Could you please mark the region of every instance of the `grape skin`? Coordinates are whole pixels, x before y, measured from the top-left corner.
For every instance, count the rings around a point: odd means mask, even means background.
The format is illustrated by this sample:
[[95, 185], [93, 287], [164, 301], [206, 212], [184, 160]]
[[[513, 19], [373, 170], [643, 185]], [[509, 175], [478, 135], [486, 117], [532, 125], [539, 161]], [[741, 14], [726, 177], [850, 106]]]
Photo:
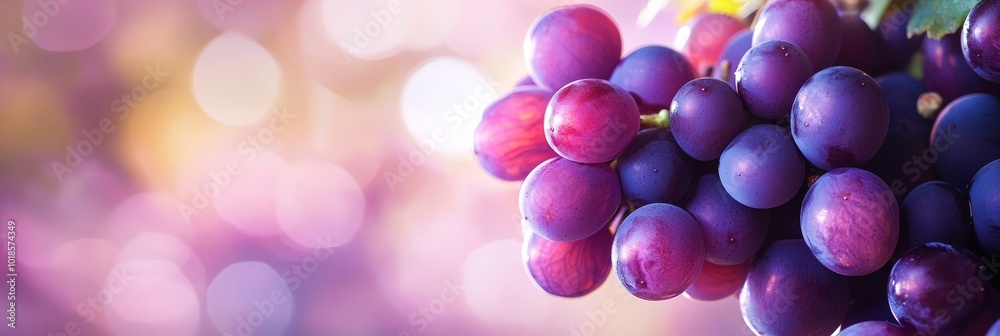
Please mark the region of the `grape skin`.
[[656, 113], [663, 109], [669, 109], [671, 102], [680, 87], [696, 77], [690, 62], [681, 54], [674, 50], [661, 46], [654, 45], [637, 49], [621, 60], [610, 77], [611, 82], [634, 94], [638, 103], [642, 106], [643, 113]]
[[622, 51], [622, 37], [617, 25], [602, 9], [589, 5], [574, 5], [558, 8], [548, 12], [533, 23], [529, 30], [524, 42], [525, 59], [529, 73], [535, 83], [540, 87], [551, 92], [556, 90], [575, 80], [590, 78], [608, 79], [620, 58]]
[[942, 179], [958, 187], [966, 187], [972, 178], [981, 167], [994, 160], [1000, 158], [1000, 135], [997, 131], [1000, 127], [1000, 98], [985, 94], [971, 94], [959, 98], [947, 105], [937, 118], [933, 126], [933, 132], [930, 136], [930, 145], [937, 157], [933, 164]]
[[830, 335], [837, 329], [846, 314], [848, 303], [848, 284], [846, 278], [830, 271], [814, 258], [802, 240], [781, 240], [768, 247], [752, 265], [739, 298], [741, 311], [747, 324], [759, 335]]
[[787, 131], [776, 125], [763, 124], [753, 126], [739, 134], [729, 145], [720, 158], [719, 175], [725, 189], [735, 200], [751, 208], [764, 209], [774, 208], [791, 200], [799, 189], [805, 173], [804, 163]]
[[544, 162], [531, 171], [522, 184], [519, 195], [519, 207], [522, 215], [532, 231], [549, 240], [558, 241], [575, 241], [592, 235], [603, 227], [612, 217], [617, 209], [621, 199], [620, 185], [613, 169], [605, 164], [581, 164], [560, 158], [553, 158]]
[[641, 131], [622, 155], [618, 159], [616, 168], [622, 187], [622, 192], [625, 199], [634, 206], [641, 206], [653, 203], [676, 203], [687, 193], [690, 187], [694, 169], [690, 160], [678, 146], [669, 129], [663, 128], [655, 128]]
[[790, 114], [793, 103], [800, 88], [814, 73], [813, 68], [808, 57], [803, 50], [794, 44], [780, 40], [770, 40], [754, 46], [745, 54], [739, 63], [735, 74], [738, 93], [752, 115], [767, 119], [778, 119], [786, 117]]
[[927, 38], [923, 44], [923, 51], [924, 55], [923, 68], [924, 80], [930, 90], [938, 93], [942, 96], [944, 103], [948, 103], [964, 95], [974, 93], [983, 93], [1000, 94], [1000, 84], [991, 82], [979, 76], [966, 62], [962, 51], [960, 34], [956, 33], [947, 35], [938, 40]]
[[491, 175], [502, 180], [516, 181], [523, 180], [533, 168], [543, 161], [556, 156], [546, 140], [543, 130], [543, 119], [546, 107], [551, 95], [543, 90], [532, 87], [521, 87], [501, 97], [485, 109], [482, 119], [473, 134], [473, 147], [476, 160], [483, 169]]
[[631, 95], [619, 87], [607, 81], [598, 79], [582, 79], [571, 83], [560, 89], [554, 94], [546, 109], [544, 117], [544, 134], [549, 144], [556, 153], [565, 158], [580, 163], [594, 163], [609, 162], [622, 153], [633, 138], [637, 135], [640, 126], [639, 109]]
[[940, 242], [954, 245], [969, 246], [972, 241], [973, 230], [969, 213], [969, 201], [962, 191], [950, 184], [942, 181], [932, 181], [920, 185], [911, 192], [900, 205], [900, 237], [897, 250], [902, 253], [929, 242]]
[[741, 99], [726, 82], [712, 78], [699, 78], [689, 82], [680, 88], [671, 105], [669, 117], [671, 130], [675, 137], [679, 146], [687, 154], [696, 160], [705, 161], [718, 159], [726, 147], [741, 130], [746, 116]]
[[938, 243], [929, 243], [908, 251], [894, 266], [891, 272], [888, 285], [890, 307], [894, 315], [903, 327], [912, 328], [924, 334], [948, 334], [961, 328], [977, 317], [986, 301], [986, 292], [979, 274], [984, 274], [984, 267], [973, 253], [961, 247]]
[[796, 144], [806, 159], [816, 167], [826, 170], [843, 167], [855, 167], [871, 159], [881, 146], [887, 134], [889, 123], [889, 108], [885, 95], [875, 80], [860, 70], [848, 67], [836, 66], [821, 71], [812, 76], [802, 87], [796, 96], [791, 115], [792, 134]]
[[752, 258], [762, 246], [767, 235], [768, 227], [770, 219], [768, 210], [755, 209], [744, 206], [735, 200], [726, 192], [717, 173], [700, 175], [695, 181], [692, 192], [682, 207], [696, 219], [702, 230], [705, 239], [706, 261], [716, 264], [726, 266], [741, 264]]
[[714, 13], [706, 13], [690, 20], [688, 24], [680, 28], [675, 45], [679, 51], [689, 59], [699, 75], [707, 74], [710, 67], [718, 60], [730, 38], [748, 27], [745, 23], [729, 15]]
[[[746, 29], [732, 36], [725, 47], [713, 70], [712, 77], [722, 79], [725, 77], [725, 79], [735, 91], [736, 89], [735, 71], [744, 55], [752, 46], [752, 36], [753, 30]], [[723, 74], [723, 61], [728, 62], [729, 68], [728, 73]]]
[[753, 35], [753, 45], [755, 46], [770, 40], [783, 40], [799, 46], [808, 56], [814, 70], [818, 71], [833, 65], [840, 49], [843, 32], [836, 9], [828, 0], [776, 0], [767, 2], [758, 15]]
[[610, 273], [611, 265], [610, 255], [613, 238], [611, 232], [605, 228], [588, 237], [580, 240], [569, 242], [559, 242], [548, 240], [532, 232], [524, 239], [522, 255], [526, 268], [534, 283], [541, 289], [550, 294], [562, 297], [579, 297], [589, 294], [602, 285]]
[[841, 13], [840, 20], [843, 30], [843, 37], [840, 50], [834, 64], [853, 67], [873, 76], [880, 74], [884, 71], [884, 64], [885, 58], [879, 57], [873, 57], [873, 55], [884, 55], [886, 51], [886, 46], [880, 32], [871, 29], [858, 13]]
[[851, 276], [858, 276], [872, 273], [885, 265], [894, 252], [898, 240], [899, 224], [899, 210], [893, 195], [886, 184], [872, 173], [856, 168], [840, 168], [824, 174], [811, 186], [804, 199], [800, 219], [804, 239], [817, 259], [826, 267], [839, 274]]
[[706, 261], [704, 263], [700, 273], [694, 282], [684, 293], [685, 296], [691, 299], [702, 301], [715, 301], [723, 299], [732, 295], [741, 289], [752, 264], [752, 259], [740, 264], [728, 266], [719, 265]]
[[974, 223], [975, 234], [979, 244], [986, 253], [993, 254], [1000, 254], [1000, 158], [984, 166], [975, 176], [970, 184], [969, 193], [972, 216]]
[[984, 0], [975, 4], [967, 16], [961, 32], [961, 44], [964, 57], [970, 67], [981, 77], [995, 83], [1000, 83], [1000, 46], [997, 42], [1000, 38], [1000, 28], [996, 27], [1000, 19], [1000, 0]]
[[905, 329], [893, 323], [882, 321], [869, 321], [859, 323], [844, 329], [837, 336], [910, 336], [911, 334], [907, 333]]
[[701, 270], [704, 256], [704, 243], [701, 231], [695, 219], [682, 209], [671, 204], [656, 203], [641, 207], [626, 218], [616, 232], [612, 250], [612, 263], [618, 278], [627, 291], [639, 298], [654, 301], [670, 299], [682, 293], [693, 284]]
[[876, 80], [885, 93], [890, 112], [889, 125], [885, 141], [872, 159], [861, 166], [877, 175], [890, 186], [898, 201], [902, 202], [903, 198], [916, 187], [921, 184], [935, 179], [933, 171], [929, 170], [915, 172], [909, 167], [917, 166], [914, 157], [922, 157], [930, 138], [931, 123], [919, 115], [917, 108], [917, 101], [921, 93], [927, 92], [927, 88], [922, 81], [918, 81], [904, 71], [879, 76]]

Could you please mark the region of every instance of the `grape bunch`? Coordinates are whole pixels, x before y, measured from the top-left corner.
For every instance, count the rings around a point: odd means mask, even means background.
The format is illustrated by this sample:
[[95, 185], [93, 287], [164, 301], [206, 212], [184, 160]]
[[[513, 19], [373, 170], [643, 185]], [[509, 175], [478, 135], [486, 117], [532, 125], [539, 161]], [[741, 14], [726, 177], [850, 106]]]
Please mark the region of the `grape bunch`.
[[[1000, 0], [984, 0], [971, 9], [961, 30], [937, 39], [906, 35], [907, 11], [887, 12], [879, 28], [871, 29], [850, 6], [825, 0], [771, 0], [750, 19], [705, 12], [682, 28], [674, 46], [646, 45], [623, 55], [623, 39], [616, 23], [603, 10], [586, 4], [554, 8], [533, 23], [523, 45], [528, 74], [515, 88], [488, 107], [474, 135], [474, 154], [482, 169], [499, 180], [521, 181], [519, 205], [524, 230], [523, 257], [528, 273], [541, 290], [559, 297], [580, 297], [595, 291], [612, 273], [627, 291], [643, 300], [667, 300], [681, 295], [704, 302], [737, 296], [746, 324], [760, 335], [829, 335], [841, 327], [843, 335], [1000, 335], [1000, 119]], [[917, 75], [905, 68], [912, 59], [923, 64]]]

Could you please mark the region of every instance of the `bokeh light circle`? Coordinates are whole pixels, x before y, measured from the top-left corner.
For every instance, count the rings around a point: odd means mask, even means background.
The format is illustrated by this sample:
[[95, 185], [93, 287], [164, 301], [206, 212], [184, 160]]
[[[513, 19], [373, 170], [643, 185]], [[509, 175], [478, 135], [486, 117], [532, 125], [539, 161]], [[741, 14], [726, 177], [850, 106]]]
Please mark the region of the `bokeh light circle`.
[[173, 336], [196, 335], [199, 327], [201, 311], [199, 297], [190, 281], [176, 265], [170, 262], [158, 260], [143, 260], [123, 263], [109, 274], [101, 294], [107, 293], [108, 299], [104, 310], [105, 318], [114, 334], [123, 336], [132, 335]]
[[[111, 31], [115, 24], [117, 15], [116, 0], [25, 0], [20, 21], [21, 30], [16, 32], [15, 38], [5, 34], [9, 40], [16, 44], [29, 38], [39, 47], [48, 51], [61, 52], [79, 51], [90, 48], [105, 38]], [[21, 50], [22, 46], [18, 45], [15, 50]]]
[[288, 169], [278, 180], [275, 197], [277, 218], [286, 235], [296, 243], [306, 248], [338, 246], [349, 242], [361, 225], [365, 208], [364, 194], [352, 176], [341, 168], [332, 164], [314, 163], [297, 165]]
[[208, 287], [206, 297], [206, 305], [209, 318], [213, 324], [222, 334], [239, 335], [283, 335], [292, 317], [294, 304], [292, 293], [282, 276], [273, 267], [261, 262], [239, 262], [228, 266], [217, 275]]
[[419, 149], [426, 157], [439, 151], [443, 153], [467, 153], [471, 151], [472, 135], [482, 116], [483, 110], [497, 98], [497, 85], [491, 82], [489, 77], [482, 75], [474, 66], [459, 58], [446, 56], [434, 58], [420, 65], [409, 77], [404, 87], [401, 100], [403, 120], [407, 129], [421, 147]]
[[483, 245], [469, 255], [464, 264], [463, 282], [466, 292], [465, 298], [474, 315], [481, 321], [495, 325], [517, 325], [528, 326], [543, 319], [551, 309], [552, 299], [536, 288], [530, 281], [522, 264], [520, 254], [521, 244], [513, 240], [500, 240]]
[[193, 85], [194, 95], [198, 104], [209, 117], [225, 125], [236, 126], [251, 124], [262, 120], [274, 106], [279, 93], [281, 74], [278, 64], [269, 52], [253, 40], [245, 35], [234, 32], [228, 32], [220, 35], [213, 40], [203, 49], [196, 62], [193, 75]]
[[255, 236], [270, 236], [281, 232], [281, 227], [277, 224], [275, 200], [275, 195], [278, 179], [289, 165], [285, 159], [271, 151], [261, 150], [256, 155], [252, 163], [242, 165], [238, 175], [233, 177], [228, 185], [220, 190], [214, 201], [214, 207], [220, 216], [239, 230], [247, 234]]

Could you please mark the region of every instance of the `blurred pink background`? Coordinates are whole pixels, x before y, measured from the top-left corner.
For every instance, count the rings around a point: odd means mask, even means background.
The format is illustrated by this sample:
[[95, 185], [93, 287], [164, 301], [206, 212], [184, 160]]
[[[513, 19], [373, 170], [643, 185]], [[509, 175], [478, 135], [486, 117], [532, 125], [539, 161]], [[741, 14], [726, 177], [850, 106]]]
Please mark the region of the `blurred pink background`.
[[[555, 298], [534, 287], [523, 269], [516, 183], [496, 181], [475, 165], [470, 138], [484, 108], [525, 74], [521, 43], [532, 21], [550, 8], [578, 1], [523, 0], [3, 0], [0, 7], [0, 153], [0, 217], [16, 222], [16, 329], [0, 328], [7, 335], [748, 335], [735, 298], [708, 303], [680, 297], [664, 302], [646, 302], [627, 295], [613, 274], [599, 291], [580, 299]], [[671, 45], [679, 23], [672, 8], [659, 13], [645, 28], [636, 23], [645, 1], [589, 1], [607, 10], [621, 26], [626, 52], [646, 44]]]

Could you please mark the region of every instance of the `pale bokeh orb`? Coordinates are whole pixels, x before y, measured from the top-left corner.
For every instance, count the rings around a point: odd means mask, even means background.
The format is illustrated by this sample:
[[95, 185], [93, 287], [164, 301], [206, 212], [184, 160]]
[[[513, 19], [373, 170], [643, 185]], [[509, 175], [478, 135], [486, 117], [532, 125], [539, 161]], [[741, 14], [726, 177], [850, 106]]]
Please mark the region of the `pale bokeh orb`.
[[536, 288], [529, 278], [521, 260], [521, 242], [507, 239], [485, 244], [470, 254], [464, 263], [463, 284], [466, 292], [464, 296], [469, 307], [475, 316], [482, 322], [495, 325], [508, 325], [530, 326], [544, 319], [551, 309], [553, 302], [552, 298]]
[[402, 116], [406, 127], [415, 140], [416, 144], [413, 149], [423, 152], [425, 156], [432, 156], [438, 153], [455, 154], [459, 153], [466, 154], [472, 151], [472, 136], [485, 108], [497, 98], [497, 84], [490, 82], [490, 76], [485, 76], [470, 63], [455, 57], [443, 56], [433, 58], [423, 63], [411, 73], [404, 86], [401, 101]]
[[29, 38], [34, 44], [43, 49], [56, 52], [67, 52], [83, 50], [93, 46], [105, 38], [111, 31], [115, 24], [117, 15], [116, 0], [25, 0], [20, 21], [21, 30], [13, 32], [17, 37], [6, 35], [7, 39], [15, 41], [17, 51], [23, 50], [27, 46], [18, 43]]
[[295, 304], [292, 292], [279, 272], [267, 264], [260, 262], [240, 262], [229, 265], [217, 275], [208, 287], [206, 297], [207, 312], [211, 322], [222, 334], [241, 335], [282, 335], [290, 322]]
[[289, 166], [286, 160], [276, 153], [266, 150], [262, 150], [257, 153], [252, 162], [246, 162], [239, 167], [238, 174], [232, 177], [230, 182], [225, 188], [221, 188], [214, 200], [214, 208], [221, 217], [245, 234], [262, 237], [271, 236], [281, 232], [282, 228], [277, 223], [275, 199], [278, 179]]
[[108, 274], [105, 287], [102, 294], [107, 293], [108, 298], [105, 302], [104, 316], [113, 334], [124, 336], [131, 335], [180, 336], [197, 334], [200, 323], [200, 302], [197, 292], [189, 280], [174, 263], [160, 260], [129, 261], [121, 264], [118, 269]]
[[224, 125], [237, 126], [252, 124], [263, 120], [273, 108], [279, 93], [281, 78], [280, 68], [270, 53], [256, 42], [245, 35], [234, 32], [226, 32], [213, 39], [202, 51], [195, 64], [193, 75], [193, 90], [197, 103], [208, 116]]
[[278, 179], [275, 197], [277, 218], [286, 235], [296, 243], [306, 248], [321, 247], [327, 245], [338, 246], [349, 242], [361, 225], [365, 209], [365, 196], [355, 180], [351, 175], [336, 165], [324, 163], [299, 164], [290, 168]]

